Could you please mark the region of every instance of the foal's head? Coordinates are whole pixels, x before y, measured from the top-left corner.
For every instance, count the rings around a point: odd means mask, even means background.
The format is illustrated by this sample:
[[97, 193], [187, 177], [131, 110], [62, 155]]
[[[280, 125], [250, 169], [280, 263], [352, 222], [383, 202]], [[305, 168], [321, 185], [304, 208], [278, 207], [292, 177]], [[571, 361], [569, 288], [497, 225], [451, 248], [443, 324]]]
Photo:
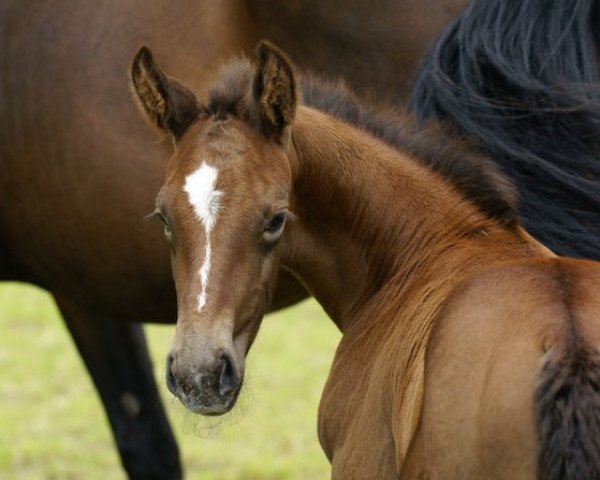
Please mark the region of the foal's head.
[[131, 70], [132, 84], [142, 110], [150, 122], [174, 138], [175, 152], [167, 167], [165, 182], [157, 195], [155, 215], [163, 222], [165, 235], [171, 247], [172, 265], [178, 300], [178, 318], [174, 342], [167, 360], [167, 386], [189, 409], [202, 414], [222, 414], [234, 405], [243, 380], [245, 356], [257, 332], [263, 315], [271, 300], [278, 269], [277, 245], [284, 231], [291, 188], [291, 168], [287, 156], [291, 147], [289, 127], [296, 109], [296, 86], [291, 65], [275, 47], [263, 42], [259, 47], [259, 61], [255, 68], [249, 69], [247, 61], [242, 61], [217, 85], [213, 100], [204, 105], [186, 88], [164, 74], [154, 62], [150, 51], [144, 47], [135, 56]]

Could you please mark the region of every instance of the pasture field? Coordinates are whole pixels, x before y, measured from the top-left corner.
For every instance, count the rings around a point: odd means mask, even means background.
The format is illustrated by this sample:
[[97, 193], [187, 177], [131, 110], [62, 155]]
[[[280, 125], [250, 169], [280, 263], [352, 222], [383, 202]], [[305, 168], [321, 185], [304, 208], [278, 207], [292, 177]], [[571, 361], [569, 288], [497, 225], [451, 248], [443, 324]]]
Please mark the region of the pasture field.
[[[246, 385], [235, 410], [226, 417], [210, 421], [190, 414], [168, 392], [162, 380], [164, 359], [172, 338], [173, 326], [150, 326], [146, 328], [160, 390], [180, 446], [182, 459], [189, 479], [223, 480], [228, 479], [328, 479], [329, 467], [319, 445], [316, 432], [317, 405], [339, 336], [336, 329], [312, 299], [286, 311], [266, 317], [256, 342], [248, 357]], [[1, 283], [0, 288], [0, 480], [73, 479], [121, 479], [125, 478], [97, 395], [50, 296], [42, 290], [21, 284]]]

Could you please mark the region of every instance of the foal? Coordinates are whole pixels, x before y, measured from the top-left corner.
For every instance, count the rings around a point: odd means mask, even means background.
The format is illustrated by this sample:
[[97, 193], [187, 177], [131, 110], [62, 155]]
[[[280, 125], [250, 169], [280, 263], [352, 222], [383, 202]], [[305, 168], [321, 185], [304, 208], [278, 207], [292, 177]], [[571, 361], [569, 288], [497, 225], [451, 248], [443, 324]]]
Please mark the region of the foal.
[[343, 333], [322, 398], [319, 413], [319, 438], [337, 479], [467, 479], [600, 478], [600, 367], [598, 358], [600, 295], [600, 268], [594, 262], [559, 259], [528, 236], [518, 225], [512, 198], [500, 176], [490, 172], [474, 187], [472, 173], [486, 168], [455, 151], [452, 165], [437, 157], [454, 154], [431, 133], [418, 145], [406, 140], [407, 152], [395, 149], [350, 123], [386, 128], [384, 117], [371, 116], [339, 88], [306, 81], [304, 99], [324, 112], [299, 103], [299, 87], [289, 60], [271, 44], [261, 43], [256, 67], [242, 59], [226, 68], [206, 103], [200, 103], [188, 89], [162, 73], [145, 47], [137, 53], [131, 69], [132, 82], [140, 104], [150, 122], [174, 137], [175, 150], [155, 205], [171, 248], [179, 314], [174, 342], [167, 364], [167, 386], [191, 410], [205, 415], [221, 414], [232, 408], [243, 381], [245, 357], [271, 299], [279, 265], [297, 274]]

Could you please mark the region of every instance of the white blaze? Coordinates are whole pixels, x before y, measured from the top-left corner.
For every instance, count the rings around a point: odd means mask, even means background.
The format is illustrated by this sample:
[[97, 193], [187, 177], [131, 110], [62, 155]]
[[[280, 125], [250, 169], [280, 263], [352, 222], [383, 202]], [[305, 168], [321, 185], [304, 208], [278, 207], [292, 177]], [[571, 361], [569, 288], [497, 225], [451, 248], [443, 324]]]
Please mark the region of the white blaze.
[[222, 192], [215, 190], [218, 171], [215, 167], [209, 165], [204, 161], [201, 166], [193, 173], [186, 177], [185, 182], [184, 189], [188, 195], [188, 199], [194, 210], [197, 216], [205, 228], [206, 238], [205, 254], [204, 259], [199, 271], [201, 289], [198, 298], [198, 311], [201, 311], [206, 303], [206, 292], [211, 264], [211, 246], [210, 235], [213, 228], [216, 223], [219, 207], [219, 198], [222, 194]]

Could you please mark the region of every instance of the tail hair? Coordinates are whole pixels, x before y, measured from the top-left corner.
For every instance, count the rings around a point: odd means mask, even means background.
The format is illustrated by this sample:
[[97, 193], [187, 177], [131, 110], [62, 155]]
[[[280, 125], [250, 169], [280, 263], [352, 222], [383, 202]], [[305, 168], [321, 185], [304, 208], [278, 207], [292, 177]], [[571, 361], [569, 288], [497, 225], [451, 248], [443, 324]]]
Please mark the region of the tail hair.
[[598, 352], [583, 348], [572, 348], [566, 352], [549, 351], [542, 368], [536, 394], [536, 417], [539, 440], [538, 473], [538, 480], [600, 480], [600, 356]]

